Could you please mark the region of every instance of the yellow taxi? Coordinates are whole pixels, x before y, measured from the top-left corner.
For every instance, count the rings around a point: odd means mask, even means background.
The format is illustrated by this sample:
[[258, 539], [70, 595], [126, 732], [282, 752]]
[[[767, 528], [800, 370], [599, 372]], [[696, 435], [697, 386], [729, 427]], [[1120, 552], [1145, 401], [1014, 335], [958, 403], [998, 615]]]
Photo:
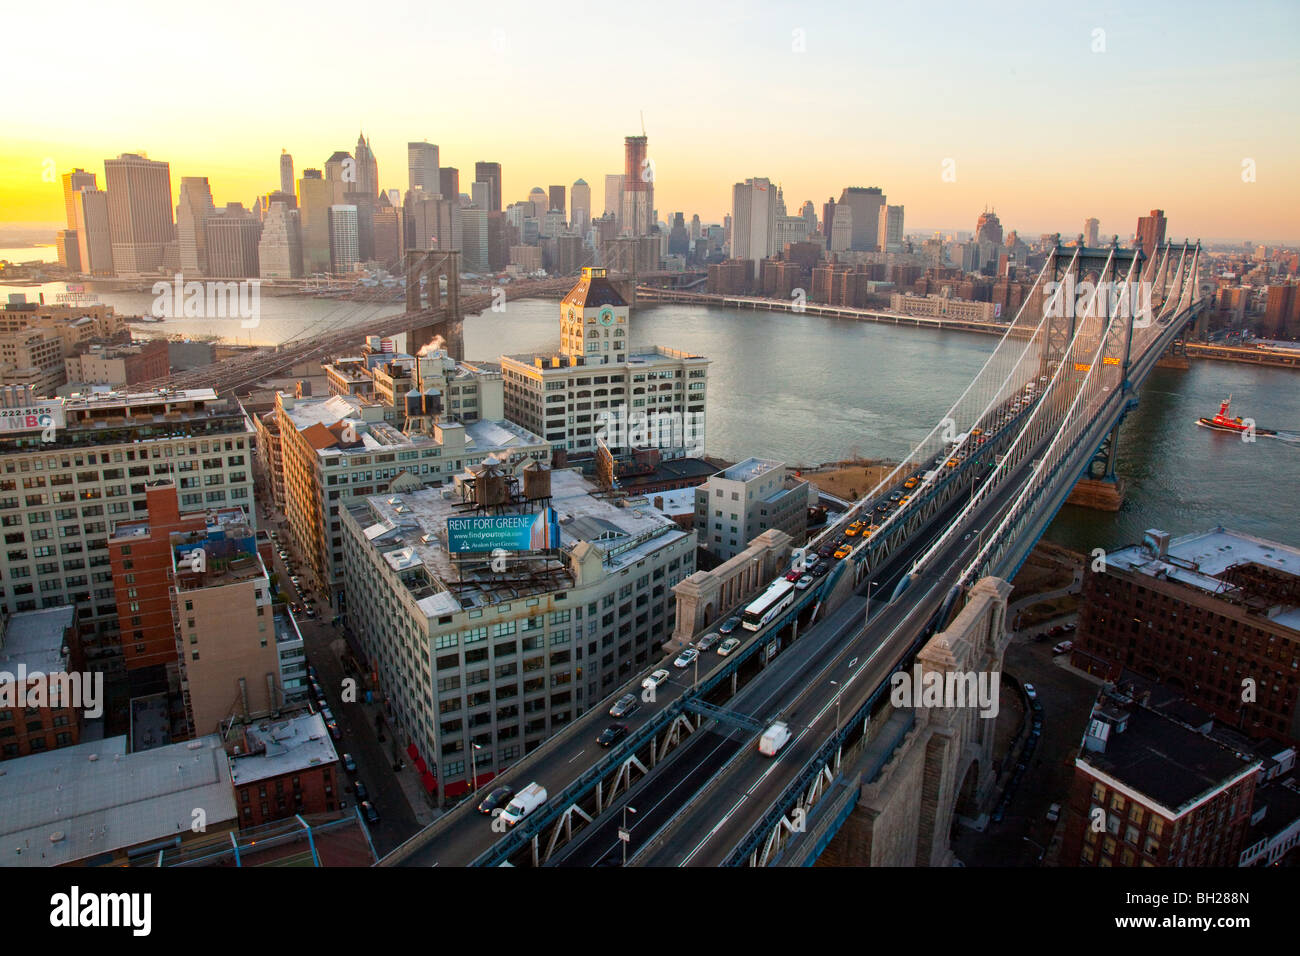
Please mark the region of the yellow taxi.
[[845, 558], [851, 554], [852, 549], [847, 545], [841, 547], [835, 551], [833, 557], [836, 559], [841, 559]]

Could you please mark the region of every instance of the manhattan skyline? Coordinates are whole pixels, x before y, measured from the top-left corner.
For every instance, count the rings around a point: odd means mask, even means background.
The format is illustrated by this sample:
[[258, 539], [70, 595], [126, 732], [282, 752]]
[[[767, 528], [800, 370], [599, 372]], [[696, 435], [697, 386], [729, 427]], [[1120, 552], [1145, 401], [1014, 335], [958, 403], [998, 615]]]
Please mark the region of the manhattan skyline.
[[[74, 60], [52, 74], [45, 51], [25, 47], [16, 52], [20, 75], [43, 76], [38, 93], [14, 104], [0, 167], [0, 223], [58, 222], [62, 205], [61, 186], [42, 175], [52, 162], [58, 175], [77, 166], [102, 174], [102, 160], [135, 150], [171, 164], [173, 196], [182, 176], [208, 176], [216, 203], [243, 202], [277, 187], [280, 148], [294, 155], [296, 176], [365, 134], [375, 148], [382, 188], [406, 188], [406, 142], [423, 139], [439, 144], [443, 165], [459, 167], [465, 192], [476, 161], [501, 162], [506, 202], [525, 197], [533, 186], [601, 181], [621, 169], [623, 136], [639, 133], [644, 112], [661, 221], [677, 210], [721, 223], [733, 183], [759, 175], [781, 185], [792, 213], [806, 198], [819, 205], [848, 185], [878, 185], [907, 208], [908, 231], [969, 229], [985, 205], [1024, 235], [1078, 232], [1086, 215], [1101, 219], [1101, 236], [1130, 236], [1136, 216], [1155, 206], [1169, 210], [1172, 237], [1269, 241], [1292, 239], [1300, 216], [1300, 188], [1291, 172], [1300, 134], [1280, 120], [1300, 71], [1287, 49], [1300, 15], [1283, 4], [1252, 4], [1231, 24], [1211, 23], [1208, 3], [1050, 12], [1018, 3], [995, 19], [952, 4], [921, 12], [831, 5], [813, 12], [774, 4], [734, 4], [706, 11], [673, 4], [596, 19], [579, 12], [543, 21], [529, 8], [510, 4], [492, 28], [462, 14], [429, 11], [381, 2], [373, 11], [372, 70], [355, 69], [339, 78], [324, 51], [348, 38], [325, 24], [340, 22], [344, 8], [329, 4], [288, 43], [236, 52], [228, 71], [186, 70], [182, 58], [116, 63], [107, 71]], [[248, 40], [187, 10], [156, 3], [134, 45], [199, 28], [212, 46], [237, 50]], [[55, 28], [50, 15], [28, 8], [11, 16], [33, 36]], [[919, 30], [930, 48], [924, 60], [903, 54]], [[627, 36], [631, 56], [607, 51], [611, 34]], [[90, 81], [108, 107], [94, 110], [84, 100]], [[74, 123], [51, 102], [83, 103]], [[544, 25], [573, 56], [555, 56]], [[175, 83], [158, 84], [158, 70], [180, 69]], [[99, 40], [114, 43], [117, 27], [109, 22]], [[446, 81], [458, 75], [477, 78], [470, 88]], [[1242, 177], [1245, 162], [1253, 160], [1254, 182]], [[1084, 209], [1077, 196], [1088, 186], [1092, 196]], [[1256, 14], [1276, 26], [1261, 32]]]

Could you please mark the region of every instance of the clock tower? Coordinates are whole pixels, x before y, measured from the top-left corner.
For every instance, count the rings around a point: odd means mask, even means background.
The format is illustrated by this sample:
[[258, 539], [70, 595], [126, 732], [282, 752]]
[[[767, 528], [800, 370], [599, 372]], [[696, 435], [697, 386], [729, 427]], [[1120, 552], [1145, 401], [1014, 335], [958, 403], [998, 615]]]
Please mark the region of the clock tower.
[[609, 281], [604, 268], [584, 267], [579, 281], [560, 302], [561, 354], [570, 357], [581, 357], [587, 365], [626, 363], [629, 351], [629, 307], [614, 285]]

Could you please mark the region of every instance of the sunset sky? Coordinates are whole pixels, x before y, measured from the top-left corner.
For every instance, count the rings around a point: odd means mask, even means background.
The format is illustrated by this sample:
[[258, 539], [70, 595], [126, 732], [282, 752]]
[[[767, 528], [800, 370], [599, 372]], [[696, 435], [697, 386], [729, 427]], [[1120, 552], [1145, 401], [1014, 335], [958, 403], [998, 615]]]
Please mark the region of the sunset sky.
[[[1171, 238], [1282, 240], [1300, 238], [1299, 3], [1170, 2], [1066, 4], [938, 2], [801, 4], [727, 2], [550, 4], [505, 2], [447, 7], [422, 1], [295, 5], [231, 0], [216, 6], [130, 0], [118, 5], [73, 2], [12, 6], [7, 13], [9, 91], [0, 157], [0, 222], [59, 222], [63, 215], [61, 187], [41, 174], [81, 166], [103, 178], [103, 159], [136, 150], [170, 163], [174, 192], [185, 175], [208, 176], [217, 203], [244, 202], [277, 186], [280, 148], [294, 154], [296, 174], [353, 145], [363, 128], [376, 151], [382, 187], [406, 189], [406, 141], [425, 139], [440, 145], [442, 165], [458, 166], [467, 193], [476, 160], [502, 162], [505, 202], [523, 199], [531, 187], [587, 180], [599, 213], [605, 173], [621, 172], [623, 136], [639, 132], [644, 111], [661, 219], [678, 210], [720, 223], [736, 181], [762, 175], [781, 183], [792, 214], [806, 198], [820, 205], [847, 185], [882, 186], [890, 202], [905, 204], [907, 230], [970, 228], [986, 203], [1022, 235], [1081, 231], [1084, 217], [1097, 216], [1103, 234], [1131, 235], [1138, 216], [1155, 206], [1167, 211]], [[1243, 182], [1243, 160], [1254, 160], [1255, 182]], [[953, 160], [955, 183], [943, 180], [944, 160]]]

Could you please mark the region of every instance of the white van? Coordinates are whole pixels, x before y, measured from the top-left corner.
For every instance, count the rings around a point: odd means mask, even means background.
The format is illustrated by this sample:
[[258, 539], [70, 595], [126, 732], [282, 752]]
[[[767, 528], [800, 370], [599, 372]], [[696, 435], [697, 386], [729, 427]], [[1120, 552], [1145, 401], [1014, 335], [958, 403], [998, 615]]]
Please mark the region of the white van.
[[791, 739], [791, 733], [788, 726], [785, 722], [777, 721], [772, 724], [764, 733], [760, 739], [759, 746], [759, 752], [766, 756], [773, 756]]
[[533, 781], [518, 793], [514, 797], [499, 816], [509, 826], [513, 826], [543, 804], [547, 799], [547, 790]]

